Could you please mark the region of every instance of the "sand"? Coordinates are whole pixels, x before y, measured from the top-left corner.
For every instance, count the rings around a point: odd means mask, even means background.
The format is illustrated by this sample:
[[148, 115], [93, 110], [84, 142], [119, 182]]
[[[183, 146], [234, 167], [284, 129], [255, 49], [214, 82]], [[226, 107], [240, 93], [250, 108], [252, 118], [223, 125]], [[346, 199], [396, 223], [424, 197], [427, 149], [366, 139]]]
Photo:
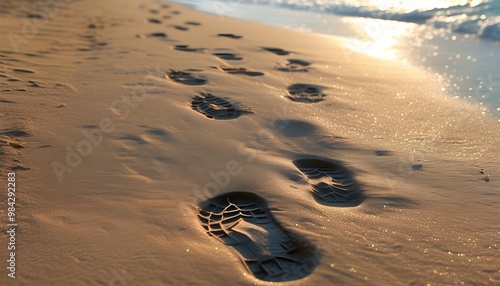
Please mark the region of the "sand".
[[495, 118], [481, 113], [481, 108], [446, 95], [435, 75], [406, 64], [378, 59], [346, 49], [339, 39], [197, 12], [178, 4], [142, 0], [120, 1], [116, 0], [98, 1], [44, 1], [42, 6], [30, 2], [2, 1], [0, 53], [1, 172], [6, 186], [1, 195], [1, 228], [7, 232], [7, 173], [16, 172], [16, 279], [7, 276], [8, 234], [2, 231], [0, 285], [270, 285], [273, 280], [285, 285], [494, 285], [500, 283], [499, 231], [499, 124]]

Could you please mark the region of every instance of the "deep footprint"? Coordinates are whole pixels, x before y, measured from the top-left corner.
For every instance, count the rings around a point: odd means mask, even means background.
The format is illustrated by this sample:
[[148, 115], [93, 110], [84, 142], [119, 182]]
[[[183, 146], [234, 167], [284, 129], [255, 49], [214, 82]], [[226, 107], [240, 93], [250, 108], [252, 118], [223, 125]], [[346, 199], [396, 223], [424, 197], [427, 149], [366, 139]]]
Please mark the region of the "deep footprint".
[[265, 50], [273, 53], [277, 55], [288, 55], [292, 52], [284, 50], [279, 48], [267, 47], [260, 47]]
[[209, 235], [234, 248], [247, 269], [258, 279], [266, 281], [287, 281], [301, 279], [312, 273], [316, 264], [310, 262], [318, 257], [313, 257], [313, 248], [307, 242], [283, 229], [270, 212], [266, 201], [261, 197], [255, 194], [246, 192], [234, 192], [213, 198], [204, 202], [201, 206], [198, 216], [203, 227]]
[[225, 99], [216, 96], [209, 93], [200, 93], [200, 95], [193, 97], [190, 107], [194, 110], [202, 114], [211, 119], [222, 120], [226, 120], [235, 119], [241, 116], [246, 113], [254, 113], [250, 108], [243, 105], [239, 103], [232, 103]]
[[314, 103], [322, 101], [326, 95], [322, 93], [323, 87], [317, 85], [305, 84], [294, 84], [288, 87], [288, 93], [290, 93], [286, 97], [293, 101], [297, 102], [310, 103]]
[[360, 186], [353, 177], [350, 171], [339, 164], [319, 159], [301, 159], [293, 161], [293, 163], [304, 175], [307, 179], [309, 183], [314, 197], [317, 202], [327, 205], [343, 205], [347, 206], [352, 205], [358, 205], [362, 198], [362, 191]]
[[220, 34], [216, 34], [220, 37], [225, 37], [233, 39], [241, 39], [243, 36], [230, 33], [218, 33]]
[[203, 85], [207, 83], [207, 80], [203, 78], [199, 77], [187, 72], [181, 71], [170, 70], [165, 76], [166, 78], [174, 81], [180, 83], [187, 85]]
[[277, 70], [285, 72], [307, 72], [309, 71], [309, 67], [312, 63], [303, 60], [293, 59], [288, 59], [286, 64], [279, 64], [274, 68]]
[[187, 45], [176, 45], [174, 48], [175, 50], [187, 52], [201, 52], [205, 50], [204, 48], [191, 48]]
[[240, 56], [235, 54], [229, 53], [214, 53], [214, 55], [222, 59], [229, 60], [241, 60], [244, 59]]
[[263, 76], [264, 74], [265, 73], [254, 71], [250, 71], [244, 68], [233, 68], [224, 66], [221, 66], [217, 67], [212, 67], [229, 74], [241, 75], [245, 75], [253, 77], [256, 76]]

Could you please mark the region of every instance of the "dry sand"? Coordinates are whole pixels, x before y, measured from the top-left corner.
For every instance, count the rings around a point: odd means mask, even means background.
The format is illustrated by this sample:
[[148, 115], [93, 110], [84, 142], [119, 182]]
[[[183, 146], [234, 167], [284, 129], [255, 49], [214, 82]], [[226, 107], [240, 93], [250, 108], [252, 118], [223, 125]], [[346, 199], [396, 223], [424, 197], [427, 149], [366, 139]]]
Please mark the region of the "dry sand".
[[443, 92], [436, 76], [407, 65], [373, 58], [346, 49], [338, 39], [196, 12], [177, 4], [163, 4], [152, 1], [41, 1], [42, 7], [32, 1], [3, 1], [0, 5], [0, 61], [1, 173], [5, 181], [0, 213], [2, 230], [7, 230], [7, 172], [16, 171], [16, 279], [7, 277], [8, 235], [2, 231], [0, 285], [269, 285], [269, 281], [288, 281], [283, 285], [500, 285], [499, 227], [500, 221], [499, 124], [474, 105], [455, 100]]

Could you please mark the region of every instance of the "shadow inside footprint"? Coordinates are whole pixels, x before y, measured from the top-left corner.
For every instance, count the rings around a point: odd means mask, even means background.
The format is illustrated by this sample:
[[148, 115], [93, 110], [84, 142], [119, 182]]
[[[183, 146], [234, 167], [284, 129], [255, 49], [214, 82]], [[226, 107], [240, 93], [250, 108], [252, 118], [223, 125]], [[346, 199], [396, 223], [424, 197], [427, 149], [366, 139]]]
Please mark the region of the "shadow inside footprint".
[[244, 68], [233, 68], [225, 66], [220, 66], [218, 67], [212, 67], [222, 71], [229, 74], [244, 75], [253, 77], [258, 76], [263, 76], [264, 74], [265, 73], [254, 71], [250, 71]]
[[307, 84], [294, 84], [288, 87], [288, 93], [290, 93], [286, 97], [293, 101], [297, 102], [310, 103], [314, 103], [322, 101], [326, 95], [321, 92], [325, 88], [317, 85]]
[[174, 48], [175, 50], [187, 52], [201, 52], [205, 50], [204, 48], [191, 48], [187, 45], [176, 45]]
[[274, 68], [277, 70], [285, 72], [308, 72], [310, 68], [308, 67], [312, 64], [311, 63], [303, 60], [293, 59], [288, 59], [286, 64], [279, 64]]
[[335, 163], [315, 158], [309, 159], [299, 159], [292, 162], [299, 169], [309, 182], [314, 199], [320, 204], [332, 206], [355, 206], [360, 204], [363, 198], [361, 186], [353, 177], [353, 173], [339, 163]]
[[199, 77], [187, 72], [181, 71], [170, 70], [165, 76], [166, 78], [174, 81], [180, 83], [187, 85], [203, 85], [207, 83], [208, 82], [205, 78]]
[[243, 36], [230, 33], [220, 33], [216, 35], [220, 37], [225, 37], [233, 39], [241, 39]]
[[267, 47], [260, 47], [265, 50], [273, 53], [277, 55], [288, 55], [292, 52], [284, 50], [279, 48]]
[[160, 24], [162, 23], [162, 21], [158, 19], [154, 18], [148, 18], [147, 20], [149, 23]]
[[171, 25], [172, 27], [176, 29], [181, 31], [185, 31], [189, 30], [189, 28], [184, 26], [178, 25]]
[[207, 200], [202, 204], [198, 214], [201, 224], [208, 234], [236, 250], [240, 258], [246, 267], [256, 278], [266, 281], [289, 281], [303, 278], [311, 274], [315, 267], [320, 257], [314, 257], [313, 247], [303, 239], [284, 229], [274, 218], [269, 210], [267, 203], [263, 198], [255, 194], [247, 192], [232, 192]]
[[144, 35], [140, 34], [135, 36], [139, 38], [146, 38], [144, 37], [152, 38], [150, 37], [157, 38], [166, 38], [168, 37], [166, 33], [160, 32], [153, 32], [155, 33], [151, 33]]
[[241, 60], [244, 59], [240, 56], [235, 54], [229, 53], [214, 53], [214, 55], [222, 59], [229, 60]]
[[246, 113], [254, 113], [250, 108], [242, 104], [238, 103], [233, 103], [227, 100], [211, 94], [209, 93], [200, 93], [200, 95], [193, 97], [190, 107], [194, 110], [202, 114], [211, 119], [222, 120], [226, 120], [235, 119], [241, 116]]

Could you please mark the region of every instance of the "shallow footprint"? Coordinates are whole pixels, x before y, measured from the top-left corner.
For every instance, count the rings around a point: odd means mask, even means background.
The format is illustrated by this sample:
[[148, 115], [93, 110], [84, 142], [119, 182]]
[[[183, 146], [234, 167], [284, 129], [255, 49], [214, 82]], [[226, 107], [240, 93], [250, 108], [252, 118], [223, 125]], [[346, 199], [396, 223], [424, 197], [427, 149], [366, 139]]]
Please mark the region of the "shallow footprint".
[[303, 60], [293, 59], [288, 59], [286, 64], [279, 64], [274, 68], [277, 70], [287, 72], [307, 72], [309, 71], [309, 67], [312, 63]]
[[279, 55], [288, 55], [292, 52], [284, 50], [279, 48], [267, 47], [260, 47], [265, 50], [273, 53]]
[[222, 120], [226, 120], [235, 119], [241, 116], [246, 113], [254, 113], [250, 108], [242, 104], [238, 103], [233, 103], [227, 100], [211, 94], [209, 93], [200, 93], [200, 95], [193, 97], [190, 107], [194, 110], [202, 114], [211, 119]]
[[309, 103], [313, 103], [322, 101], [326, 95], [321, 92], [325, 88], [317, 85], [305, 84], [294, 84], [288, 87], [288, 93], [290, 93], [286, 97], [293, 101], [298, 102]]
[[168, 79], [187, 85], [203, 85], [207, 83], [208, 82], [206, 79], [199, 77], [187, 72], [171, 70], [164, 76]]
[[235, 54], [229, 53], [214, 53], [214, 55], [222, 59], [227, 60], [241, 60], [244, 59], [240, 56]]
[[309, 263], [314, 259], [312, 246], [300, 238], [283, 229], [270, 212], [266, 201], [261, 197], [255, 194], [246, 192], [232, 192], [205, 201], [201, 206], [198, 215], [202, 225], [209, 235], [230, 246], [236, 250], [240, 258], [246, 267], [256, 278], [266, 281], [289, 281], [303, 278], [311, 274], [316, 264]]
[[252, 76], [252, 77], [257, 76], [262, 76], [265, 74], [261, 72], [251, 71], [250, 71], [244, 68], [233, 68], [224, 66], [221, 66], [217, 67], [212, 67], [219, 70], [220, 70], [229, 74], [243, 75]]
[[193, 21], [186, 21], [185, 24], [187, 25], [196, 26], [200, 26], [201, 24], [201, 23]]
[[358, 205], [362, 198], [362, 191], [360, 185], [355, 180], [349, 170], [338, 163], [336, 163], [314, 158], [309, 159], [299, 159], [292, 162], [303, 174], [307, 179], [310, 185], [313, 196], [318, 203], [329, 205], [341, 205], [345, 206]]

